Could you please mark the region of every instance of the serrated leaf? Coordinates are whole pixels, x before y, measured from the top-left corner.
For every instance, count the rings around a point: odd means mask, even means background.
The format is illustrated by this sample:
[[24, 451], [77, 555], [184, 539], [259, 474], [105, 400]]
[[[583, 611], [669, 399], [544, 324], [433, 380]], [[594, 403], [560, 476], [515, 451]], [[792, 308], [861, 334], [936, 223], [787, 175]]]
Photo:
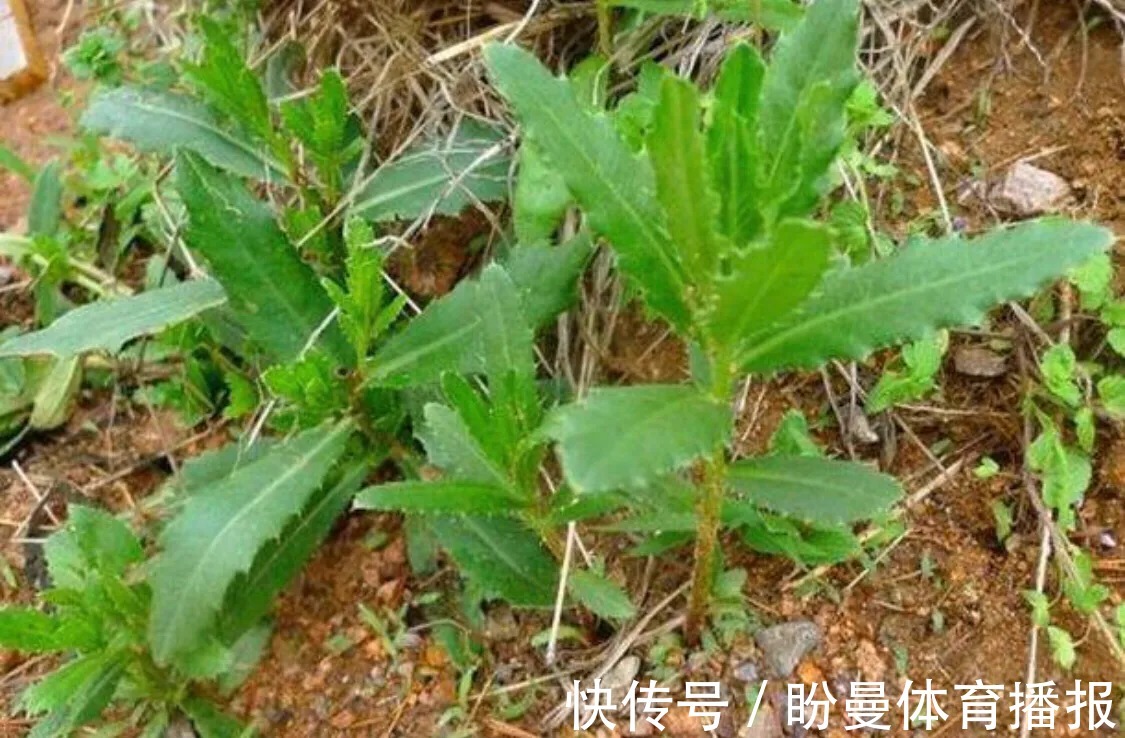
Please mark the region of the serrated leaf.
[[185, 236], [187, 243], [206, 258], [216, 279], [223, 284], [236, 320], [275, 362], [288, 362], [298, 357], [310, 339], [320, 330], [318, 344], [339, 362], [346, 365], [352, 361], [353, 353], [335, 320], [322, 329], [322, 325], [333, 312], [334, 306], [310, 267], [302, 261], [276, 222], [272, 208], [255, 198], [240, 181], [217, 170], [193, 154], [182, 154], [176, 162], [176, 187], [188, 211], [189, 224]]
[[1074, 508], [1082, 499], [1092, 477], [1092, 467], [1088, 457], [1075, 449], [1067, 446], [1063, 441], [1056, 426], [1049, 419], [1041, 418], [1043, 428], [1040, 434], [1029, 446], [1026, 453], [1026, 460], [1029, 468], [1041, 474], [1043, 501], [1058, 512], [1060, 526], [1068, 530], [1074, 524]]
[[68, 518], [63, 527], [50, 536], [43, 546], [50, 576], [55, 587], [82, 588], [87, 578], [93, 574], [105, 577], [123, 577], [131, 566], [144, 560], [144, 552], [140, 541], [127, 524], [106, 511], [79, 505], [72, 505], [68, 511]]
[[453, 480], [443, 480], [434, 482], [412, 481], [394, 482], [366, 488], [357, 494], [355, 504], [358, 509], [397, 511], [409, 513], [450, 515], [454, 514], [511, 516], [519, 513], [525, 502], [515, 496], [505, 488], [476, 482]]
[[66, 705], [81, 688], [97, 676], [106, 666], [112, 657], [104, 653], [95, 653], [77, 658], [69, 662], [31, 686], [20, 697], [20, 706], [32, 716], [58, 709]]
[[1039, 627], [1046, 627], [1050, 621], [1050, 602], [1047, 596], [1042, 592], [1034, 590], [1025, 590], [1023, 595], [1031, 609], [1031, 617], [1032, 623]]
[[602, 618], [612, 620], [628, 620], [636, 615], [636, 610], [628, 595], [618, 585], [601, 575], [587, 569], [579, 569], [571, 572], [567, 581], [567, 589], [576, 600], [596, 615]]
[[719, 345], [730, 350], [740, 350], [752, 344], [752, 336], [771, 325], [798, 306], [820, 282], [828, 264], [832, 237], [829, 229], [811, 221], [785, 220], [774, 230], [768, 243], [762, 247], [736, 252], [731, 258], [730, 273], [717, 280], [715, 306], [707, 321], [707, 329]]
[[64, 705], [53, 710], [32, 729], [27, 738], [64, 738], [72, 734], [75, 729], [91, 721], [100, 715], [109, 704], [118, 686], [125, 674], [125, 666], [120, 656], [115, 656], [100, 664], [100, 668], [88, 675], [86, 680], [78, 686]]
[[823, 527], [837, 526], [869, 519], [887, 511], [902, 495], [902, 489], [894, 478], [874, 471], [862, 464], [818, 457], [773, 455], [738, 461], [730, 466], [728, 476], [731, 487], [750, 502], [775, 512]]
[[556, 247], [543, 244], [521, 245], [513, 249], [504, 264], [509, 276], [519, 292], [523, 308], [523, 314], [527, 324], [533, 328], [539, 328], [547, 324], [573, 304], [577, 295], [577, 282], [585, 268], [593, 249], [588, 233], [582, 232]]
[[484, 447], [462, 416], [451, 408], [435, 403], [425, 405], [423, 411], [425, 422], [417, 434], [426, 449], [428, 461], [461, 479], [483, 483], [495, 487], [505, 487], [509, 484], [508, 474], [501, 464]]
[[503, 137], [494, 129], [466, 120], [451, 138], [428, 142], [408, 151], [399, 158], [381, 166], [360, 186], [352, 201], [350, 215], [374, 221], [397, 220], [410, 220], [433, 213], [453, 216], [475, 202], [493, 202], [507, 199], [510, 158], [502, 149]]
[[1079, 289], [1081, 306], [1087, 310], [1093, 310], [1102, 307], [1112, 296], [1112, 283], [1114, 271], [1112, 261], [1108, 254], [1099, 254], [1083, 264], [1071, 270], [1068, 275], [1071, 282]]
[[532, 55], [514, 46], [492, 44], [484, 53], [496, 86], [516, 110], [525, 134], [566, 182], [571, 194], [588, 215], [593, 230], [611, 240], [618, 255], [622, 271], [641, 289], [649, 306], [676, 326], [685, 327], [688, 315], [683, 293], [685, 280], [675, 247], [664, 226], [664, 217], [654, 197], [655, 185], [653, 171], [645, 159], [637, 157], [619, 137], [607, 115], [591, 113], [579, 103], [570, 84], [551, 75]]
[[545, 433], [558, 442], [561, 459], [567, 479], [578, 492], [598, 492], [643, 485], [670, 471], [680, 468], [725, 443], [729, 435], [732, 418], [728, 407], [713, 400], [692, 386], [649, 385], [619, 388], [595, 388], [586, 398], [555, 410], [545, 424]]
[[1065, 670], [1071, 670], [1076, 660], [1076, 651], [1074, 641], [1067, 631], [1056, 626], [1047, 625], [1048, 640], [1053, 660]]
[[235, 470], [262, 457], [274, 446], [275, 440], [264, 436], [250, 446], [238, 441], [232, 442], [220, 448], [206, 451], [183, 462], [177, 475], [168, 482], [169, 486], [181, 495], [189, 495], [232, 474]]
[[260, 149], [259, 145], [243, 134], [237, 134], [225, 129], [210, 108], [190, 98], [156, 90], [125, 87], [100, 90], [93, 95], [79, 123], [85, 130], [125, 140], [142, 150], [170, 154], [177, 150], [190, 150], [214, 165], [237, 175], [275, 182], [286, 182], [287, 177], [282, 166]]
[[268, 101], [260, 78], [249, 66], [228, 27], [203, 14], [198, 21], [204, 43], [198, 64], [187, 61], [183, 63], [185, 75], [199, 93], [216, 109], [251, 134], [264, 141], [272, 138], [272, 125]]
[[862, 358], [876, 349], [898, 341], [916, 339], [936, 328], [978, 322], [987, 308], [1003, 300], [1028, 295], [1045, 282], [1107, 248], [1114, 238], [1106, 229], [1084, 223], [1051, 219], [1029, 222], [970, 239], [955, 237], [910, 243], [889, 257], [830, 273], [815, 294], [777, 325], [753, 337], [742, 357], [742, 370], [756, 372], [817, 366], [832, 358]]
[[486, 268], [479, 279], [462, 281], [447, 295], [433, 303], [400, 332], [387, 341], [369, 362], [371, 380], [384, 386], [401, 387], [432, 382], [448, 371], [456, 370], [466, 374], [486, 373], [493, 377], [511, 370], [527, 375], [533, 368], [532, 331], [523, 316], [522, 295], [501, 266], [493, 264]]
[[1040, 361], [1040, 366], [1047, 389], [1066, 404], [1072, 407], [1076, 407], [1083, 397], [1075, 379], [1078, 365], [1077, 358], [1070, 346], [1065, 344], [1059, 344], [1053, 346], [1046, 351]]
[[475, 355], [475, 359], [479, 361], [481, 318], [475, 311], [477, 293], [475, 280], [463, 280], [449, 293], [431, 304], [382, 346], [368, 362], [370, 380], [378, 384], [391, 387], [403, 387], [433, 382], [445, 372], [455, 369], [465, 356]]
[[936, 387], [935, 377], [941, 366], [942, 359], [948, 346], [948, 332], [940, 331], [934, 336], [922, 339], [902, 347], [902, 359], [907, 368], [905, 372], [891, 370], [885, 371], [869, 394], [865, 406], [868, 413], [876, 413], [902, 402], [922, 398]]
[[453, 558], [462, 572], [489, 598], [501, 598], [516, 606], [533, 607], [549, 607], [553, 603], [558, 575], [556, 564], [543, 548], [537, 536], [520, 522], [512, 519], [493, 517], [460, 516], [432, 520], [431, 525], [440, 544]]
[[758, 175], [762, 158], [757, 139], [757, 127], [761, 85], [766, 66], [757, 50], [749, 44], [740, 43], [727, 53], [715, 85], [711, 124], [707, 133], [707, 149], [714, 185], [720, 200], [720, 229], [735, 246], [744, 246], [757, 235], [761, 227], [762, 216], [759, 210]]
[[0, 643], [4, 648], [31, 653], [38, 653], [64, 650], [72, 646], [60, 636], [60, 622], [57, 618], [34, 609], [21, 607], [0, 607]]
[[1119, 418], [1125, 417], [1125, 375], [1113, 374], [1100, 379], [1097, 384], [1098, 397], [1104, 408], [1109, 414]]
[[250, 570], [258, 553], [283, 532], [287, 525], [305, 506], [341, 453], [352, 430], [351, 423], [343, 422], [334, 426], [312, 429], [275, 448], [259, 460], [245, 466], [189, 498], [180, 514], [167, 525], [160, 538], [161, 551], [153, 560], [149, 581], [153, 591], [152, 614], [149, 626], [149, 643], [155, 660], [162, 665], [199, 647], [216, 620], [228, 589], [239, 575]]
[[711, 186], [710, 173], [706, 165], [705, 140], [700, 128], [702, 115], [698, 89], [688, 80], [669, 75], [662, 82], [660, 99], [653, 113], [652, 127], [647, 139], [647, 149], [654, 172], [657, 196], [667, 218], [668, 232], [674, 243], [689, 279], [696, 284], [709, 282], [723, 248], [716, 231], [719, 208], [718, 198]]
[[778, 215], [803, 215], [823, 193], [825, 174], [843, 139], [846, 118], [845, 109], [848, 98], [858, 79], [855, 62], [858, 39], [858, 6], [856, 0], [819, 0], [810, 6], [803, 21], [781, 37], [775, 46], [763, 80], [760, 107], [761, 150], [764, 156], [761, 185], [762, 197], [775, 207]]
[[334, 523], [346, 509], [349, 502], [362, 483], [368, 468], [366, 463], [358, 462], [347, 466], [337, 481], [323, 486], [278, 538], [268, 543], [259, 551], [249, 572], [229, 590], [221, 612], [219, 632], [225, 642], [231, 643], [249, 633], [269, 611], [275, 599], [299, 572], [330, 532]]
[[173, 286], [145, 292], [134, 296], [100, 300], [69, 311], [45, 329], [20, 336], [0, 344], [0, 356], [26, 356], [44, 354], [66, 357], [92, 351], [115, 353], [127, 342], [142, 335], [151, 334], [225, 303], [226, 296], [221, 286], [213, 280], [191, 280]]

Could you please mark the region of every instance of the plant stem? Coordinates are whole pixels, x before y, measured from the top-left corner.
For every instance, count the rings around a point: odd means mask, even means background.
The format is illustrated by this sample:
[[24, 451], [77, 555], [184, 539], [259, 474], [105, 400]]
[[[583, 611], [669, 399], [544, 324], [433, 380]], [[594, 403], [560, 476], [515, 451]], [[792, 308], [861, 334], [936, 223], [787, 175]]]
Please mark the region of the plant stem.
[[612, 12], [609, 4], [609, 0], [595, 0], [598, 30], [598, 46], [601, 53], [608, 58], [612, 56]]
[[704, 464], [702, 484], [696, 507], [697, 513], [697, 526], [689, 604], [685, 627], [685, 638], [689, 646], [697, 645], [705, 622], [711, 591], [713, 568], [720, 525], [726, 478], [726, 449], [720, 446]]
[[[711, 593], [712, 576], [721, 522], [722, 506], [726, 490], [727, 460], [725, 445], [719, 445], [703, 463], [701, 483], [696, 505], [696, 534], [690, 600], [685, 625], [685, 638], [689, 646], [697, 645], [705, 622]], [[728, 403], [732, 376], [732, 365], [721, 352], [712, 353], [712, 376], [710, 393], [716, 402]]]

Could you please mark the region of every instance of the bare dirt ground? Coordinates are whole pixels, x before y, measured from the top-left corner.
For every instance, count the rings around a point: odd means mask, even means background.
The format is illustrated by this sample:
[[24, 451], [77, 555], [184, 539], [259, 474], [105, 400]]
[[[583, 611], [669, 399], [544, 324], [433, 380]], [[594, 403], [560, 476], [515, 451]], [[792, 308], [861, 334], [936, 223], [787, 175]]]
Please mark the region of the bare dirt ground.
[[[750, 572], [744, 594], [757, 619], [766, 624], [809, 618], [821, 628], [824, 642], [798, 665], [792, 681], [827, 682], [841, 700], [852, 680], [885, 681], [893, 703], [908, 679], [946, 689], [979, 679], [1008, 685], [1027, 680], [1030, 623], [1021, 592], [1033, 587], [1039, 548], [1036, 520], [1021, 479], [1020, 375], [1015, 368], [992, 380], [964, 376], [948, 365], [936, 398], [899, 412], [896, 433], [887, 418], [873, 418], [880, 442], [856, 447], [860, 457], [881, 460], [925, 498], [909, 509], [907, 533], [877, 553], [875, 566], [844, 565], [810, 581], [788, 563], [728, 545], [729, 563]], [[453, 583], [451, 571], [421, 582], [410, 574], [400, 522], [395, 517], [351, 516], [279, 603], [274, 639], [262, 664], [228, 706], [270, 736], [506, 736], [569, 735], [569, 729], [549, 727], [545, 715], [564, 695], [530, 639], [549, 625], [549, 614], [490, 609], [482, 636], [490, 653], [467, 690], [459, 693], [459, 676], [416, 603], [419, 596]], [[997, 217], [971, 183], [999, 175], [1015, 160], [1028, 158], [1072, 183], [1072, 212], [1103, 221], [1125, 236], [1125, 96], [1120, 39], [1107, 23], [1085, 33], [1069, 3], [1043, 3], [1027, 43], [983, 22], [958, 48], [918, 104], [922, 125], [939, 153], [935, 164], [953, 213], [977, 230]], [[67, 429], [25, 445], [16, 458], [40, 493], [66, 484], [117, 509], [129, 509], [158, 485], [174, 463], [222, 440], [223, 429], [178, 429], [170, 419], [100, 394], [87, 396]], [[641, 680], [659, 665], [676, 667], [684, 679], [724, 682], [732, 700], [718, 736], [779, 736], [784, 703], [770, 690], [774, 732], [747, 732], [746, 677], [761, 668], [761, 656], [749, 633], [719, 652], [690, 654], [673, 645], [656, 654], [657, 629], [681, 613], [682, 600], [658, 611], [630, 652], [642, 659]], [[1095, 479], [1082, 510], [1079, 534], [1095, 554], [1097, 570], [1119, 604], [1125, 592], [1125, 440], [1119, 428], [1099, 436]], [[749, 387], [741, 444], [760, 450], [786, 409], [799, 406], [810, 420], [831, 413], [821, 377], [809, 374]], [[676, 377], [684, 372], [682, 349], [660, 338], [662, 330], [629, 315], [612, 338], [609, 371], [619, 377]], [[882, 196], [879, 220], [896, 234], [935, 215], [938, 205], [915, 142], [908, 133], [901, 138], [902, 174]], [[1078, 665], [1069, 675], [1054, 665], [1041, 645], [1034, 678], [1069, 685], [1073, 679], [1125, 682], [1099, 634], [1059, 601], [1053, 611], [1079, 640]], [[639, 612], [650, 613], [689, 576], [685, 557], [665, 556], [654, 565], [616, 555], [609, 542], [593, 541], [640, 601]], [[0, 112], [5, 141], [33, 159], [48, 154], [41, 137], [69, 124], [46, 90]], [[442, 293], [471, 264], [446, 223], [403, 268], [420, 294]], [[0, 472], [0, 539], [8, 563], [19, 573], [25, 563], [23, 548], [9, 541], [36, 503], [35, 493], [8, 468]], [[611, 634], [592, 622], [573, 620], [587, 644], [564, 648], [559, 665], [588, 674]], [[11, 699], [39, 667], [0, 653], [0, 705]], [[361, 615], [360, 603], [390, 624], [401, 610], [407, 636], [395, 654]], [[0, 224], [15, 224], [26, 194], [20, 182], [0, 174]], [[998, 542], [990, 507], [1004, 499], [1015, 511], [1015, 533], [1007, 548]], [[666, 718], [664, 736], [704, 736], [697, 722], [678, 707]], [[977, 480], [969, 471], [988, 454], [1003, 470], [990, 480]], [[924, 735], [986, 735], [962, 729], [953, 708], [946, 724]], [[846, 453], [840, 434], [832, 426], [816, 434], [837, 453]], [[13, 716], [0, 723], [0, 735], [22, 735], [26, 726]], [[22, 576], [18, 590], [0, 589], [4, 600], [26, 600], [30, 590]], [[982, 341], [972, 333], [953, 333], [953, 349]], [[998, 312], [993, 330], [1016, 330], [1008, 317]], [[838, 708], [828, 736], [846, 736]], [[833, 374], [834, 393], [846, 396], [848, 384]], [[1054, 735], [1088, 735], [1061, 726]], [[859, 380], [869, 386], [876, 373], [862, 371]], [[1058, 592], [1052, 573], [1046, 591]]]

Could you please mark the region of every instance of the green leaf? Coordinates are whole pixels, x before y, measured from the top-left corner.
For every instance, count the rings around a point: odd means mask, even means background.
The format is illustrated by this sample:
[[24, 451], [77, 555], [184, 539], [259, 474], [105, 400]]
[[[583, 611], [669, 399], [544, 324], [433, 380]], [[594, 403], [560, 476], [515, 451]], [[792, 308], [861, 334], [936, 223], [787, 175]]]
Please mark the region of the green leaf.
[[1031, 609], [1031, 620], [1033, 624], [1039, 627], [1047, 627], [1050, 622], [1050, 602], [1047, 596], [1042, 592], [1034, 590], [1024, 590], [1023, 595]]
[[691, 81], [669, 75], [662, 83], [660, 100], [654, 111], [652, 127], [647, 140], [647, 148], [654, 172], [657, 196], [667, 217], [668, 229], [689, 280], [696, 284], [707, 283], [715, 270], [722, 247], [716, 232], [719, 207], [718, 198], [711, 186], [709, 171], [706, 166], [705, 141], [700, 128], [702, 116], [698, 90]]
[[95, 678], [113, 657], [108, 653], [95, 653], [72, 660], [31, 686], [21, 695], [20, 702], [22, 709], [32, 715], [48, 712], [64, 707], [83, 686]]
[[427, 457], [431, 463], [451, 474], [466, 480], [482, 483], [486, 486], [505, 488], [510, 483], [507, 471], [489, 452], [461, 415], [451, 408], [435, 403], [429, 403], [423, 409], [425, 422], [418, 435], [427, 451]]
[[724, 20], [756, 24], [770, 30], [784, 30], [792, 28], [803, 16], [801, 7], [790, 0], [754, 0], [750, 3], [745, 0], [610, 0], [609, 5], [616, 7], [630, 8], [661, 15], [689, 16], [695, 18], [702, 18], [708, 11], [712, 11]]
[[480, 334], [482, 319], [476, 312], [477, 291], [475, 280], [463, 280], [449, 293], [427, 306], [423, 312], [407, 323], [403, 329], [388, 340], [368, 362], [368, 377], [375, 383], [391, 387], [403, 387], [433, 382], [445, 372], [455, 369], [465, 357], [475, 355], [479, 361]]
[[533, 607], [548, 607], [553, 604], [558, 576], [556, 564], [543, 548], [538, 537], [521, 523], [513, 519], [494, 517], [459, 516], [433, 519], [431, 525], [441, 545], [453, 558], [462, 572], [489, 598], [501, 598], [516, 606]]
[[57, 587], [81, 588], [89, 575], [123, 578], [130, 567], [145, 559], [142, 544], [126, 523], [104, 510], [73, 504], [68, 510], [68, 518], [64, 526], [47, 540], [44, 549], [52, 581]]
[[203, 51], [199, 64], [184, 62], [185, 76], [213, 107], [253, 135], [264, 141], [272, 138], [272, 125], [268, 101], [260, 79], [247, 63], [241, 50], [235, 45], [230, 28], [202, 14], [199, 19], [199, 26], [204, 38]]
[[167, 484], [179, 495], [189, 495], [229, 476], [240, 467], [258, 460], [274, 446], [275, 441], [268, 437], [259, 439], [250, 446], [238, 441], [232, 442], [220, 448], [206, 451], [185, 461], [180, 467], [179, 474], [171, 479]]
[[485, 57], [495, 84], [516, 110], [525, 135], [565, 181], [572, 195], [588, 216], [593, 230], [611, 241], [619, 257], [621, 269], [643, 292], [648, 305], [675, 325], [685, 327], [688, 315], [683, 293], [685, 280], [675, 247], [666, 230], [663, 214], [653, 195], [656, 187], [652, 170], [645, 159], [637, 157], [619, 137], [608, 117], [590, 112], [579, 103], [570, 84], [553, 76], [530, 54], [514, 46], [493, 44], [486, 49]]
[[720, 229], [735, 246], [745, 246], [760, 232], [761, 220], [757, 175], [763, 154], [758, 147], [757, 124], [761, 85], [766, 66], [755, 47], [741, 42], [727, 53], [715, 85], [711, 124], [708, 130], [707, 147], [714, 185], [720, 197]]
[[899, 341], [917, 339], [936, 328], [978, 322], [987, 308], [1003, 300], [1028, 295], [1046, 281], [1107, 248], [1114, 238], [1108, 230], [1088, 224], [1048, 219], [1028, 222], [967, 240], [956, 237], [910, 243], [889, 257], [830, 273], [816, 293], [794, 312], [772, 328], [757, 334], [742, 354], [742, 369], [752, 372], [766, 372], [786, 368], [815, 367], [832, 358], [861, 358], [881, 347]]
[[532, 144], [524, 143], [519, 152], [519, 170], [513, 200], [513, 223], [517, 239], [522, 244], [531, 245], [550, 240], [561, 223], [567, 208], [571, 203], [571, 198], [565, 182], [546, 162]]
[[907, 372], [885, 371], [869, 394], [866, 403], [866, 410], [870, 413], [880, 412], [896, 404], [924, 397], [936, 387], [936, 376], [941, 367], [942, 360], [948, 345], [948, 332], [940, 331], [935, 335], [906, 345], [901, 352], [903, 362], [907, 367]]
[[27, 356], [41, 354], [67, 357], [92, 351], [115, 353], [127, 342], [140, 336], [155, 333], [224, 303], [226, 299], [223, 288], [214, 280], [191, 280], [168, 287], [146, 292], [133, 296], [100, 300], [70, 311], [43, 330], [26, 334], [0, 344], [0, 356]]
[[86, 680], [78, 686], [64, 705], [52, 711], [34, 727], [27, 738], [64, 738], [71, 735], [75, 729], [94, 720], [106, 709], [125, 674], [125, 666], [120, 656], [107, 659], [99, 665], [99, 669], [87, 675]]
[[804, 215], [825, 192], [827, 171], [844, 137], [846, 120], [846, 103], [858, 79], [855, 62], [858, 39], [858, 6], [856, 0], [819, 0], [810, 6], [804, 20], [777, 42], [763, 80], [760, 107], [761, 150], [764, 157], [762, 171], [762, 196], [781, 215]]
[[61, 167], [59, 161], [53, 160], [39, 171], [35, 179], [27, 216], [27, 233], [32, 236], [52, 236], [56, 234], [62, 219], [62, 205], [63, 185], [60, 177]]
[[801, 411], [794, 409], [789, 409], [783, 416], [776, 429], [769, 439], [768, 447], [771, 454], [812, 456], [816, 457], [823, 456], [823, 452], [811, 435], [809, 429], [807, 420]]
[[[188, 211], [189, 225], [185, 235], [186, 242], [206, 258], [216, 279], [223, 284], [236, 320], [275, 361], [286, 362], [296, 358], [334, 310], [333, 304], [318, 282], [313, 270], [301, 260], [276, 222], [272, 208], [254, 198], [241, 182], [209, 166], [197, 156], [184, 154], [177, 159], [176, 174], [177, 189]], [[354, 354], [335, 321], [321, 331], [318, 343], [342, 364], [350, 363]]]
[[773, 455], [739, 461], [730, 466], [728, 477], [731, 487], [750, 502], [775, 512], [820, 526], [836, 526], [869, 519], [887, 511], [902, 495], [902, 489], [894, 478], [874, 471], [862, 464], [817, 457]]
[[267, 455], [189, 497], [179, 515], [168, 524], [160, 538], [161, 552], [154, 558], [149, 579], [153, 594], [149, 640], [154, 659], [161, 665], [186, 655], [203, 643], [209, 629], [215, 622], [226, 593], [239, 574], [250, 571], [258, 552], [283, 533], [289, 521], [301, 512], [341, 453], [353, 429], [349, 421], [330, 427], [312, 429], [271, 450]]
[[1073, 667], [1076, 660], [1076, 649], [1072, 638], [1067, 631], [1059, 627], [1048, 625], [1047, 630], [1048, 638], [1052, 659], [1065, 670], [1069, 670]]
[[350, 214], [373, 221], [411, 220], [430, 214], [456, 215], [474, 202], [493, 202], [506, 199], [508, 194], [508, 175], [511, 164], [501, 145], [504, 138], [494, 129], [466, 120], [451, 138], [428, 142], [409, 150], [397, 159], [382, 165], [361, 184], [352, 201]]
[[347, 466], [336, 481], [322, 486], [296, 518], [291, 521], [279, 537], [265, 545], [257, 554], [250, 571], [230, 588], [220, 614], [220, 633], [225, 643], [233, 643], [251, 631], [269, 611], [275, 599], [294, 578], [328, 535], [337, 519], [343, 514], [352, 498], [362, 483], [369, 466], [363, 462], [356, 462]]
[[408, 513], [443, 514], [494, 515], [508, 516], [518, 514], [526, 502], [518, 498], [505, 488], [482, 483], [454, 480], [445, 480], [433, 482], [409, 481], [388, 483], [367, 488], [357, 494], [355, 505], [358, 509], [397, 511]]
[[1107, 333], [1107, 342], [1114, 351], [1120, 356], [1125, 357], [1125, 328], [1114, 328]]
[[618, 585], [601, 575], [587, 569], [578, 569], [570, 573], [567, 582], [567, 589], [574, 598], [597, 616], [611, 620], [627, 620], [635, 616], [636, 610], [628, 596]]
[[1104, 377], [1098, 381], [1097, 386], [1098, 396], [1106, 412], [1119, 418], [1125, 417], [1125, 375], [1115, 374]]
[[1076, 381], [1076, 376], [1078, 365], [1077, 358], [1069, 345], [1059, 344], [1051, 347], [1044, 354], [1040, 362], [1040, 366], [1047, 389], [1056, 397], [1071, 407], [1075, 407], [1080, 403], [1082, 396]]
[[765, 246], [736, 252], [731, 259], [730, 274], [719, 278], [716, 287], [716, 306], [707, 319], [708, 331], [720, 346], [731, 349], [744, 348], [752, 344], [751, 336], [767, 328], [799, 305], [820, 282], [828, 264], [832, 233], [825, 227], [810, 221], [786, 220], [776, 228]]
[[1081, 265], [1071, 270], [1068, 275], [1070, 280], [1080, 291], [1082, 309], [1093, 310], [1102, 307], [1112, 296], [1113, 265], [1110, 256], [1106, 254], [1099, 254]]
[[432, 304], [400, 332], [387, 341], [370, 361], [370, 379], [392, 388], [430, 383], [451, 369], [465, 373], [486, 373], [494, 377], [511, 369], [526, 375], [533, 371], [532, 332], [523, 316], [522, 295], [502, 267], [494, 264], [486, 268], [479, 279], [462, 281], [447, 295]]
[[156, 90], [126, 87], [99, 90], [94, 94], [81, 118], [80, 124], [85, 130], [125, 140], [143, 151], [171, 154], [176, 150], [192, 151], [216, 166], [238, 175], [268, 181], [284, 183], [287, 179], [284, 168], [244, 134], [224, 130], [213, 112], [205, 105], [186, 97]]
[[563, 468], [569, 481], [579, 493], [609, 491], [623, 487], [639, 487], [720, 447], [728, 438], [732, 421], [729, 409], [690, 386], [649, 385], [620, 388], [594, 388], [586, 398], [555, 410], [545, 423], [545, 433], [558, 442]]
[[30, 427], [39, 430], [49, 430], [57, 428], [66, 422], [81, 384], [83, 374], [81, 357], [70, 356], [53, 361], [50, 369], [37, 390], [32, 411], [29, 420]]
[[0, 608], [0, 644], [9, 649], [32, 653], [59, 651], [69, 648], [70, 644], [59, 638], [60, 623], [57, 618], [30, 608], [12, 607]]
[[207, 700], [195, 697], [190, 697], [182, 702], [181, 707], [192, 723], [200, 738], [245, 738], [248, 734], [247, 728], [238, 721], [220, 710], [213, 704]]
[[584, 270], [593, 250], [591, 240], [587, 233], [581, 232], [566, 242], [557, 246], [549, 246], [545, 244], [521, 245], [512, 250], [504, 265], [512, 282], [519, 291], [524, 318], [530, 327], [539, 328], [547, 324], [573, 304], [577, 296], [577, 282]]
[[24, 180], [29, 184], [33, 184], [36, 176], [36, 170], [23, 159], [11, 148], [0, 143], [0, 168], [6, 169]]
[[1064, 443], [1057, 428], [1049, 419], [1041, 417], [1042, 431], [1039, 436], [1027, 449], [1026, 460], [1029, 468], [1041, 474], [1043, 501], [1058, 512], [1059, 522], [1063, 529], [1068, 529], [1074, 524], [1074, 508], [1082, 499], [1092, 477], [1091, 463], [1088, 457]]

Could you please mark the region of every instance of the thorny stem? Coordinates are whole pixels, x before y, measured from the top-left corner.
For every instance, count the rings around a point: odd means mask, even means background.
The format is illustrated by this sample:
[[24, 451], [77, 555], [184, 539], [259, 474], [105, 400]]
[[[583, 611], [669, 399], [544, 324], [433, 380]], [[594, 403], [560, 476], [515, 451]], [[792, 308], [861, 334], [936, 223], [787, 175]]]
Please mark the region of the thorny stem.
[[689, 645], [698, 644], [705, 620], [710, 598], [714, 560], [720, 525], [726, 478], [726, 461], [725, 448], [719, 447], [704, 464], [702, 486], [697, 503], [697, 528], [688, 612], [685, 627], [685, 639]]
[[[727, 461], [725, 445], [720, 444], [703, 463], [701, 486], [696, 505], [697, 524], [690, 597], [685, 626], [685, 639], [690, 646], [698, 644], [705, 621], [711, 593], [712, 576], [721, 522], [722, 506], [726, 491]], [[728, 403], [732, 376], [731, 365], [724, 356], [712, 354], [713, 377], [711, 383], [711, 394], [716, 402]]]

